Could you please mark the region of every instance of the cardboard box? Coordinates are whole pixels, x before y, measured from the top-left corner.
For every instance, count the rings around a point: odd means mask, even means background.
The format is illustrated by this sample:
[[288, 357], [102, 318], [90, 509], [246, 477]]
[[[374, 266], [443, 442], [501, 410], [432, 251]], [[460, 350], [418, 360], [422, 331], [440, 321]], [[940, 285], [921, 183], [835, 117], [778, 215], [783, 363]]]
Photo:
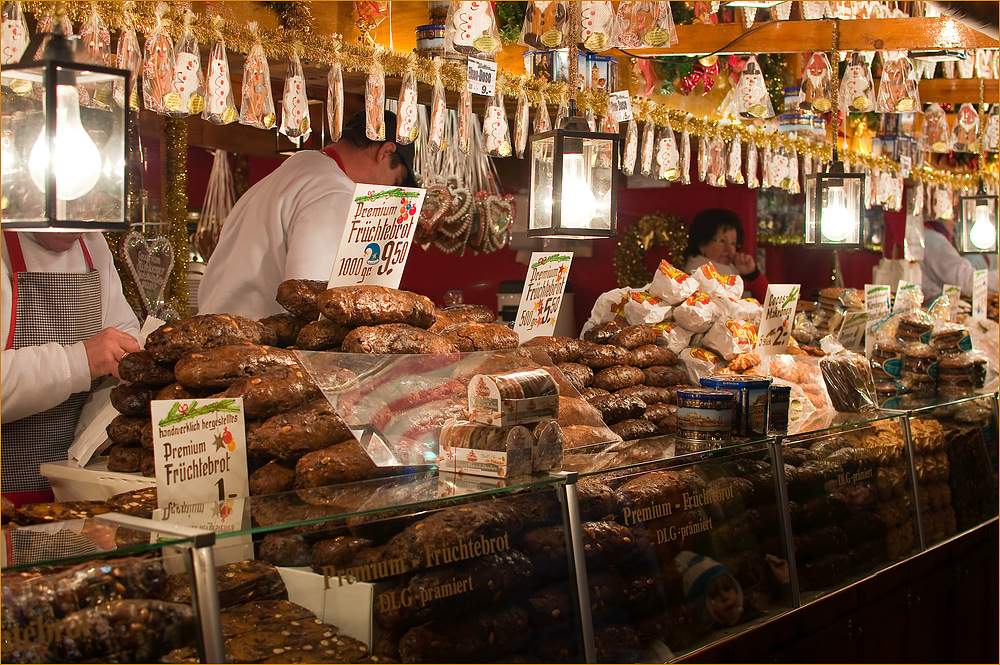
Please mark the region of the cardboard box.
[[108, 471], [106, 458], [99, 459], [85, 467], [78, 467], [75, 462], [67, 460], [43, 463], [39, 467], [41, 475], [47, 478], [52, 486], [56, 501], [72, 501], [87, 500], [102, 501], [123, 492], [156, 486], [155, 478], [144, 476], [138, 473], [127, 473]]
[[[559, 395], [554, 380], [545, 370], [526, 370], [499, 375], [476, 375], [471, 379], [468, 390], [468, 402], [470, 414], [470, 420], [488, 425], [503, 427], [537, 422], [558, 418]], [[524, 396], [513, 396], [508, 389], [509, 384], [522, 382], [522, 377], [528, 381], [522, 385]]]

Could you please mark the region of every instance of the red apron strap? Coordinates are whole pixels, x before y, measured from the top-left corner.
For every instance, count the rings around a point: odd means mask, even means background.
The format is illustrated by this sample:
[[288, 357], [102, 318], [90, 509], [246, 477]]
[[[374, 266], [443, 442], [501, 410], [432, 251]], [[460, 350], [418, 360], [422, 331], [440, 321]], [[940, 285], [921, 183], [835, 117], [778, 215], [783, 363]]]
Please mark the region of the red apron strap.
[[81, 235], [79, 242], [81, 247], [88, 266], [90, 270], [94, 270], [93, 260], [92, 262], [91, 256]]
[[17, 274], [20, 272], [25, 272], [25, 263], [20, 243], [18, 234], [13, 232], [4, 232], [4, 238], [5, 238], [11, 263], [12, 292], [11, 315], [8, 337], [4, 350], [9, 350], [13, 348], [13, 342], [15, 329], [18, 289], [18, 283]]

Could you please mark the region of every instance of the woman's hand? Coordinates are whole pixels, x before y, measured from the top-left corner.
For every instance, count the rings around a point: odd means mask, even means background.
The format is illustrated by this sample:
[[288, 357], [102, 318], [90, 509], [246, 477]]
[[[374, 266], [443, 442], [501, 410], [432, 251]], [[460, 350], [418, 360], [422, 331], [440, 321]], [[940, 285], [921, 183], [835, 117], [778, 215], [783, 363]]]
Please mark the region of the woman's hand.
[[753, 273], [756, 268], [756, 263], [754, 258], [748, 254], [742, 253], [736, 253], [733, 260], [733, 264], [740, 275], [745, 275]]

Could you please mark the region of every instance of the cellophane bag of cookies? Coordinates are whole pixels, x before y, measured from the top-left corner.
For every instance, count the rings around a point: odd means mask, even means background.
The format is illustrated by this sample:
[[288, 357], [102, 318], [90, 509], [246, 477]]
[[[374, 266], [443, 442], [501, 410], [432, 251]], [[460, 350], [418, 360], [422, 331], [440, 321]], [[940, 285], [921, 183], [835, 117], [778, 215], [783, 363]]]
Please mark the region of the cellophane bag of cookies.
[[820, 360], [820, 367], [832, 405], [839, 412], [858, 412], [875, 410], [877, 406], [874, 382], [869, 361], [863, 355], [846, 350], [832, 335], [821, 339], [821, 346], [828, 355]]
[[675, 305], [682, 303], [698, 289], [697, 282], [685, 272], [675, 267], [666, 260], [662, 260], [654, 274], [652, 282], [649, 287], [650, 292], [660, 297], [666, 304]]

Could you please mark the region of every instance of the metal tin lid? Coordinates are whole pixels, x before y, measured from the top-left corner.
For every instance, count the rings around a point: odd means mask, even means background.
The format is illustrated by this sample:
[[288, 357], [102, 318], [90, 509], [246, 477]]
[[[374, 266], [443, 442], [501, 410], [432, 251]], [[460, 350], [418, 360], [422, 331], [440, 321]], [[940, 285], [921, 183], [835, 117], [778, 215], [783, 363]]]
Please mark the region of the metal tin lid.
[[679, 388], [677, 391], [678, 400], [683, 399], [693, 399], [717, 401], [731, 401], [734, 394], [728, 391], [708, 388], [702, 388], [692, 387], [690, 388]]
[[416, 32], [441, 30], [442, 32], [446, 26], [443, 24], [428, 24], [424, 25], [418, 26], [415, 29]]
[[772, 378], [754, 375], [720, 375], [718, 376], [705, 377], [700, 379], [701, 385], [710, 388], [767, 388], [772, 382]]

